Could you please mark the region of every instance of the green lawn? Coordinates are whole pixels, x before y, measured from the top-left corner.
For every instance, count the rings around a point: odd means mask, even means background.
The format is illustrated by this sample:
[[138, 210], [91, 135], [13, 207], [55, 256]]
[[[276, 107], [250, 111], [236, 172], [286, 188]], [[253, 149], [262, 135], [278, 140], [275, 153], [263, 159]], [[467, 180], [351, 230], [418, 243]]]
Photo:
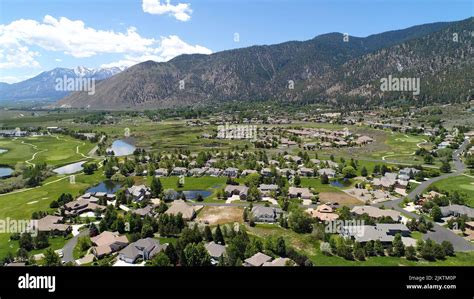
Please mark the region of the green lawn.
[[[4, 138], [0, 139], [0, 148], [9, 150], [7, 152], [0, 155], [1, 159], [1, 164], [6, 164], [14, 167], [18, 163], [27, 163], [24, 161], [28, 161], [33, 164], [38, 163], [45, 162], [49, 165], [54, 166], [59, 166], [85, 159], [80, 153], [87, 154], [95, 145], [86, 141], [84, 142], [68, 136], [61, 136], [56, 137], [50, 136], [29, 137], [13, 139], [9, 138], [8, 139]], [[79, 153], [77, 153], [77, 147], [79, 147]], [[32, 156], [37, 153], [34, 157]]]
[[340, 188], [333, 186], [330, 184], [322, 184], [320, 179], [318, 178], [301, 178], [301, 187], [309, 187], [313, 188], [318, 192], [342, 192]]
[[[58, 178], [58, 176], [51, 177], [40, 187], [21, 192], [11, 193], [0, 195], [0, 219], [4, 219], [9, 216], [12, 219], [31, 219], [32, 212], [46, 210], [50, 210], [49, 205], [52, 201], [57, 199], [62, 193], [70, 193], [74, 196], [78, 196], [88, 188], [104, 180], [102, 171], [98, 171], [92, 175], [76, 175], [76, 184], [70, 184], [68, 178], [55, 182]], [[9, 242], [9, 234], [0, 234], [0, 259], [3, 258], [8, 251], [15, 253], [18, 246], [13, 242]]]
[[457, 191], [465, 195], [467, 199], [467, 203], [469, 206], [474, 208], [474, 178], [469, 177], [462, 175], [458, 176], [452, 177], [435, 182], [432, 186], [439, 188], [439, 190], [444, 191], [452, 192]]

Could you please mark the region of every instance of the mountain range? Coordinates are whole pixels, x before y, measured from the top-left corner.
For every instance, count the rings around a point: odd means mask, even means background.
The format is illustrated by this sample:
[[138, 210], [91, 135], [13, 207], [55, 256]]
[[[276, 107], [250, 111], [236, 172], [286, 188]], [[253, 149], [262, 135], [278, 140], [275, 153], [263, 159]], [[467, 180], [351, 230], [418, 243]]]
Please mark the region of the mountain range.
[[55, 102], [71, 93], [68, 91], [60, 91], [56, 90], [56, 79], [65, 77], [70, 78], [89, 78], [97, 80], [97, 81], [106, 79], [119, 73], [125, 69], [116, 67], [110, 68], [106, 68], [90, 69], [83, 66], [79, 66], [72, 69], [64, 68], [56, 68], [52, 70], [43, 72], [34, 77], [24, 81], [12, 84], [0, 83], [0, 102], [12, 101], [13, 102], [21, 102], [25, 101], [34, 102]]
[[[287, 102], [321, 102], [339, 105], [343, 103], [357, 103], [363, 105], [378, 105], [402, 101], [437, 102], [458, 102], [472, 99], [472, 87], [474, 52], [472, 45], [474, 17], [462, 21], [425, 24], [404, 29], [386, 32], [361, 38], [337, 33], [324, 34], [307, 41], [292, 41], [274, 45], [264, 45], [224, 51], [208, 55], [197, 54], [179, 56], [167, 62], [146, 61], [97, 83], [94, 96], [84, 92], [75, 92], [55, 103], [54, 107], [70, 107], [98, 109], [147, 109], [213, 105], [230, 102], [244, 102], [271, 100]], [[388, 77], [420, 79], [420, 92], [416, 94], [410, 91], [381, 91], [380, 80]]]

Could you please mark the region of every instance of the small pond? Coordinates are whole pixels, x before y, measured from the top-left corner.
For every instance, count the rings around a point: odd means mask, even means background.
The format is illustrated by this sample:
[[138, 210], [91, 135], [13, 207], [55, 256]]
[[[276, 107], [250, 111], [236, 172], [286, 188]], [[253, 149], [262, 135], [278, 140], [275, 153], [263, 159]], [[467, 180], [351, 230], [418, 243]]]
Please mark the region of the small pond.
[[12, 174], [14, 170], [12, 168], [6, 167], [0, 167], [0, 178], [2, 178], [10, 176]]
[[125, 156], [133, 154], [136, 148], [135, 146], [126, 142], [122, 140], [115, 140], [112, 144], [111, 148], [108, 149], [108, 151], [113, 151], [115, 156]]
[[121, 188], [121, 184], [108, 180], [106, 180], [97, 185], [90, 188], [85, 192], [88, 193], [93, 193], [100, 192], [104, 192], [108, 194], [113, 194]]
[[53, 171], [58, 174], [72, 174], [83, 170], [83, 169], [82, 165], [87, 162], [85, 161], [80, 161], [82, 162], [78, 162], [70, 164], [54, 169]]

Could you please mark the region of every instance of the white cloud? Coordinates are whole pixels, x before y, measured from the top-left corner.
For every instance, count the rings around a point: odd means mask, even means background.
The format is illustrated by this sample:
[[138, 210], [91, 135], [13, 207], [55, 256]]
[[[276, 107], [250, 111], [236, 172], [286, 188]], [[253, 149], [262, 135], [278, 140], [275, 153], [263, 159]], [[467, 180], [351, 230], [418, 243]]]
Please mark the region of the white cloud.
[[177, 56], [184, 54], [212, 54], [212, 51], [209, 49], [199, 45], [192, 46], [185, 42], [175, 35], [171, 35], [167, 37], [161, 37], [158, 48], [153, 49], [153, 51], [137, 56], [129, 55], [125, 55], [125, 59], [110, 63], [101, 65], [101, 67], [129, 67], [135, 64], [149, 60], [160, 62], [167, 61]]
[[57, 19], [47, 14], [42, 21], [20, 19], [5, 25], [0, 25], [0, 69], [23, 67], [39, 67], [39, 63], [34, 59], [40, 53], [30, 50], [30, 47], [37, 47], [47, 51], [61, 52], [67, 55], [78, 58], [89, 57], [101, 54], [124, 54], [123, 65], [128, 66], [147, 60], [166, 61], [178, 55], [196, 53], [210, 54], [211, 50], [199, 45], [190, 45], [183, 41], [177, 36], [172, 35], [158, 39], [141, 37], [135, 27], [129, 27], [125, 33], [108, 30], [100, 30], [88, 27], [80, 20], [73, 20], [63, 17]]
[[147, 13], [161, 15], [165, 14], [169, 14], [176, 18], [177, 20], [185, 22], [190, 20], [192, 11], [190, 7], [190, 4], [186, 3], [180, 3], [176, 5], [170, 4], [170, 0], [167, 0], [162, 4], [160, 0], [143, 0], [142, 5], [143, 11]]
[[26, 45], [35, 45], [49, 51], [61, 51], [68, 55], [76, 57], [90, 57], [100, 53], [114, 53], [143, 52], [156, 41], [155, 40], [141, 37], [133, 26], [128, 28], [126, 33], [110, 31], [100, 30], [85, 26], [84, 22], [80, 20], [74, 21], [64, 17], [57, 19], [48, 15], [44, 17], [42, 24], [34, 20], [26, 20], [22, 19], [14, 21], [7, 25], [0, 25], [0, 44], [3, 48], [3, 41], [10, 44], [14, 43]]
[[35, 75], [19, 76], [0, 76], [0, 82], [8, 83], [11, 84], [23, 81], [33, 77], [37, 75], [36, 73]]

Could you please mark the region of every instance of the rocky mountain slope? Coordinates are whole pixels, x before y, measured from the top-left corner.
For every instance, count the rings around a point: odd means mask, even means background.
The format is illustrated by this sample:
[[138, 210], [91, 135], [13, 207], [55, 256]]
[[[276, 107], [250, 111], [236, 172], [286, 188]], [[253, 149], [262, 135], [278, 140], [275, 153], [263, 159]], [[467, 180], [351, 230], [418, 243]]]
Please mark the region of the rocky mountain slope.
[[[350, 36], [347, 42], [341, 33], [324, 34], [308, 41], [300, 42], [293, 41], [275, 45], [256, 46], [220, 52], [210, 55], [183, 55], [164, 63], [149, 61], [134, 66], [119, 74], [97, 84], [95, 96], [79, 91], [61, 100], [57, 105], [65, 107], [89, 107], [95, 109], [149, 108], [176, 107], [213, 104], [231, 101], [277, 100], [282, 101], [341, 101], [353, 98], [371, 103], [416, 96], [406, 92], [381, 92], [379, 79], [389, 75], [402, 77], [407, 76], [420, 78], [421, 89], [418, 97], [424, 100], [458, 101], [472, 96], [472, 87], [467, 75], [472, 73], [473, 60], [472, 33], [474, 17], [459, 22], [427, 24], [400, 30], [387, 32], [362, 38]], [[453, 34], [457, 34], [458, 41], [453, 41]]]

